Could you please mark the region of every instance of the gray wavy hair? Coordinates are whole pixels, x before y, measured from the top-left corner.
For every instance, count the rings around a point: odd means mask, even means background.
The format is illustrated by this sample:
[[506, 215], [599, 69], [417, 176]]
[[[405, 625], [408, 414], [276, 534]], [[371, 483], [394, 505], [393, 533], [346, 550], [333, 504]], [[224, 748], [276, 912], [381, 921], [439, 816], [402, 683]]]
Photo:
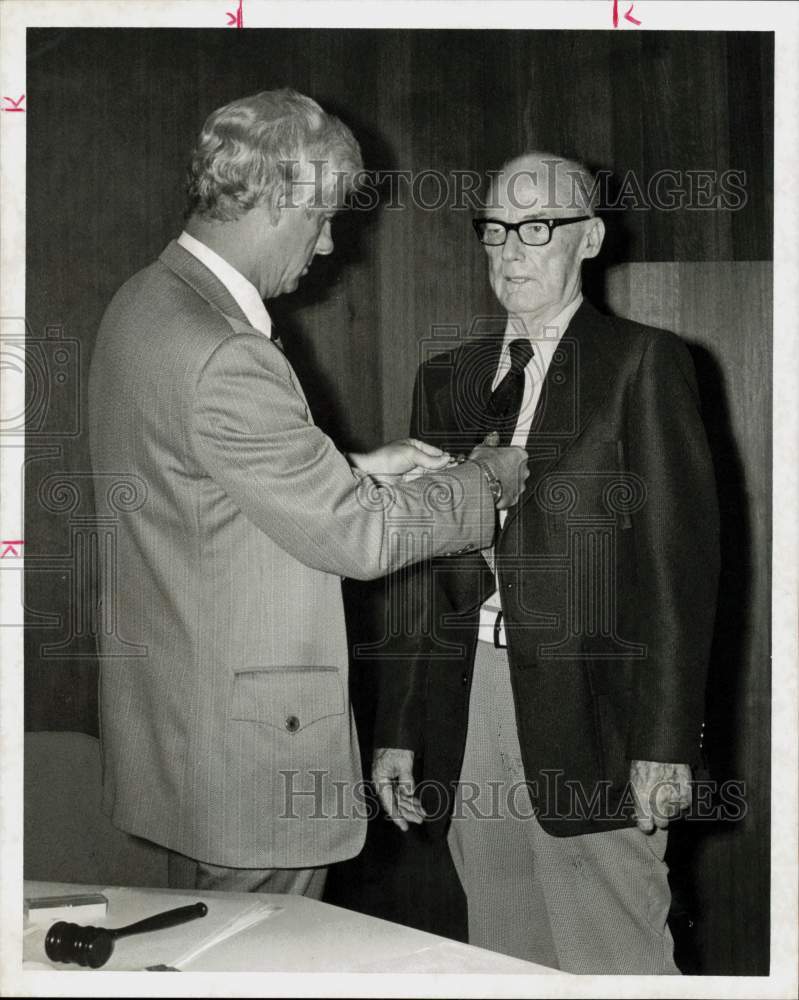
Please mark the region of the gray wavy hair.
[[235, 220], [255, 206], [264, 203], [274, 206], [283, 193], [291, 196], [295, 166], [303, 162], [315, 164], [315, 198], [322, 194], [325, 207], [335, 207], [355, 184], [356, 176], [363, 168], [360, 147], [349, 128], [336, 117], [327, 113], [313, 100], [289, 88], [256, 93], [232, 102], [216, 110], [207, 118], [192, 154], [188, 172], [187, 193], [188, 198], [187, 217], [193, 214], [222, 221]]

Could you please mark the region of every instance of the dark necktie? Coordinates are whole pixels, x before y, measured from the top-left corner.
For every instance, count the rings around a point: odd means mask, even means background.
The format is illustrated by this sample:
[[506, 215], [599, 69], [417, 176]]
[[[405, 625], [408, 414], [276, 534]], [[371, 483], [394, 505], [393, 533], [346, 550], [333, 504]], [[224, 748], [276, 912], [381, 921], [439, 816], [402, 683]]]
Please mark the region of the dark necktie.
[[509, 344], [510, 368], [492, 393], [486, 408], [485, 419], [485, 432], [498, 431], [500, 436], [499, 446], [505, 447], [510, 444], [519, 417], [524, 391], [524, 371], [533, 356], [533, 349], [529, 339], [519, 338]]

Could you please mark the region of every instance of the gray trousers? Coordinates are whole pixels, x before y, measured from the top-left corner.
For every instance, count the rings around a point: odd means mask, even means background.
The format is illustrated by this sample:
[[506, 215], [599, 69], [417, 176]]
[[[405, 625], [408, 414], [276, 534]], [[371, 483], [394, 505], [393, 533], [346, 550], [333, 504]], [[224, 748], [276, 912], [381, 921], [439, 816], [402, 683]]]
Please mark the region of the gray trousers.
[[231, 868], [203, 863], [170, 851], [168, 858], [168, 880], [170, 888], [197, 891], [258, 892], [302, 895], [315, 899], [321, 899], [324, 889], [328, 867], [297, 869], [265, 869]]
[[448, 842], [468, 903], [469, 943], [572, 973], [601, 974], [680, 974], [673, 960], [673, 941], [666, 922], [671, 897], [665, 864], [666, 830], [647, 835], [634, 828], [570, 837], [553, 837], [545, 832], [533, 814], [524, 779], [506, 651], [481, 641], [477, 645], [465, 754]]

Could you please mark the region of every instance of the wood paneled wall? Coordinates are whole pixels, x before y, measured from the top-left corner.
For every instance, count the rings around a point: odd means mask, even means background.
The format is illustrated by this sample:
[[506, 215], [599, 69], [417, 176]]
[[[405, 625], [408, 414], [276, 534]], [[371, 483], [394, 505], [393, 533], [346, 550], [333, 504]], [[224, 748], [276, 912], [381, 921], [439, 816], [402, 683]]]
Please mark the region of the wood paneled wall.
[[[208, 31], [40, 29], [28, 32], [27, 320], [39, 358], [52, 359], [58, 330], [68, 352], [56, 385], [52, 360], [46, 361], [44, 417], [28, 441], [26, 484], [26, 728], [97, 731], [96, 666], [91, 624], [81, 624], [81, 606], [92, 603], [92, 563], [78, 571], [79, 518], [92, 508], [85, 420], [85, 385], [94, 337], [104, 308], [120, 283], [152, 260], [180, 229], [187, 153], [206, 114], [236, 96], [289, 84], [339, 114], [356, 131], [370, 169], [443, 173], [453, 196], [438, 210], [413, 204], [407, 183], [399, 186], [401, 207], [353, 213], [335, 222], [336, 255], [318, 260], [298, 293], [269, 306], [321, 423], [343, 447], [368, 447], [406, 432], [415, 367], [437, 325], [467, 329], [477, 316], [496, 313], [466, 207], [453, 207], [455, 171], [492, 169], [526, 148], [550, 149], [612, 171], [616, 193], [631, 170], [643, 185], [659, 170], [694, 171], [745, 171], [746, 204], [738, 210], [610, 210], [604, 264], [586, 275], [591, 295], [623, 314], [676, 329], [693, 346], [717, 463], [725, 532], [725, 574], [711, 686], [710, 735], [719, 775], [746, 780], [750, 806], [745, 820], [694, 838], [687, 852], [700, 913], [698, 962], [705, 972], [764, 972], [767, 964], [769, 656], [770, 291], [772, 154], [773, 37], [769, 34], [614, 32]], [[60, 479], [79, 506], [59, 505], [52, 492]], [[31, 372], [31, 402], [38, 403], [44, 384]]]

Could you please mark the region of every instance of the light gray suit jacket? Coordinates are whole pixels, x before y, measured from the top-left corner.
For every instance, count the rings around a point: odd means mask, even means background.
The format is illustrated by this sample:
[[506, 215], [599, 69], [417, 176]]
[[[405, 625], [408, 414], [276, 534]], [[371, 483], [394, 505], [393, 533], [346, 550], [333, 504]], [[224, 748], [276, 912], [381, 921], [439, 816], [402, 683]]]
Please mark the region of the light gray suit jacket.
[[174, 241], [156, 261], [121, 287], [104, 315], [92, 361], [89, 390], [92, 459], [98, 488], [112, 474], [138, 477], [143, 495], [118, 513], [116, 557], [101, 568], [104, 589], [114, 588], [118, 634], [147, 655], [116, 656], [120, 647], [101, 634], [101, 735], [104, 760], [104, 805], [116, 826], [198, 860], [233, 867], [305, 867], [334, 862], [355, 855], [363, 844], [366, 811], [359, 799], [360, 764], [348, 693], [348, 656], [339, 576], [373, 578], [420, 558], [489, 545], [494, 529], [493, 505], [482, 475], [473, 463], [385, 491], [358, 473], [313, 422], [295, 373], [279, 347], [252, 327], [219, 279]]

